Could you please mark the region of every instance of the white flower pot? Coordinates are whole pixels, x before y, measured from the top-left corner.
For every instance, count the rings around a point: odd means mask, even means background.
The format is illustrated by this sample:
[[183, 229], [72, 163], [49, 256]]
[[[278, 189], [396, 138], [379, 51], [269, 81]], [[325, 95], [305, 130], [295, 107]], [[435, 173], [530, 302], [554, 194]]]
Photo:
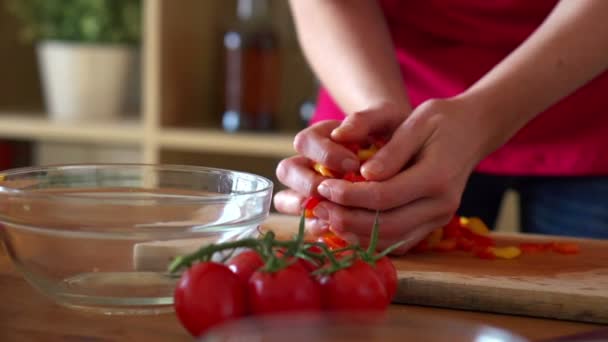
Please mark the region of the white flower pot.
[[52, 120], [61, 121], [105, 121], [118, 118], [125, 112], [127, 103], [132, 92], [131, 88], [136, 82], [132, 79], [136, 77], [137, 57], [136, 48], [123, 45], [104, 45], [55, 42], [40, 42], [37, 49], [46, 106]]

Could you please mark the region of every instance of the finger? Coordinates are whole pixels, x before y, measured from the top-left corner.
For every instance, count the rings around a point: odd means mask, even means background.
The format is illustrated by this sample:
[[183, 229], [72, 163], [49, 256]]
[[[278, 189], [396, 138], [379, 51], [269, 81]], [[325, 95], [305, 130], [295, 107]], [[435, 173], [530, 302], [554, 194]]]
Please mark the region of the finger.
[[[451, 213], [449, 204], [445, 204], [441, 199], [431, 198], [426, 198], [414, 202], [401, 208], [382, 212], [379, 218], [379, 236], [383, 239], [393, 240], [398, 239], [413, 231], [429, 222], [434, 222], [441, 219], [444, 224], [449, 218]], [[335, 232], [350, 232], [360, 237], [368, 237], [374, 224], [375, 212], [367, 210], [348, 208], [325, 201], [318, 204], [316, 209], [322, 209], [327, 213], [327, 217], [320, 217], [321, 219], [326, 220]]]
[[[302, 206], [306, 198], [306, 197], [292, 190], [284, 190], [277, 193], [274, 197], [274, 205], [276, 210], [281, 213], [298, 216], [302, 214]], [[314, 236], [318, 236], [325, 232], [329, 229], [328, 222], [314, 218], [312, 219], [306, 219], [305, 228]]]
[[305, 201], [306, 197], [297, 192], [293, 190], [284, 190], [275, 194], [273, 201], [275, 209], [281, 213], [293, 215], [300, 215], [302, 211], [302, 203]]
[[352, 142], [363, 141], [373, 134], [390, 132], [406, 117], [405, 114], [396, 113], [394, 109], [383, 108], [366, 110], [348, 115], [342, 122], [342, 123], [331, 132], [331, 136], [335, 141], [342, 142]]
[[280, 161], [276, 170], [276, 175], [279, 181], [284, 185], [298, 192], [304, 196], [318, 195], [317, 188], [320, 183], [326, 178], [316, 173], [310, 166], [310, 160], [302, 156], [293, 156]]
[[346, 206], [358, 207], [373, 210], [386, 210], [399, 207], [421, 198], [426, 197], [431, 193], [434, 185], [431, 177], [434, 173], [426, 163], [417, 163], [404, 171], [385, 181], [379, 182], [361, 182], [353, 183], [342, 180], [334, 179], [323, 179], [317, 187], [317, 192], [322, 196], [333, 202]]
[[332, 170], [343, 172], [358, 170], [360, 164], [356, 155], [347, 148], [331, 140], [329, 136], [331, 131], [339, 125], [339, 121], [333, 120], [329, 120], [318, 123], [311, 127], [304, 130], [297, 134], [294, 140], [294, 147], [296, 151], [312, 160], [321, 164]]
[[381, 148], [367, 161], [361, 166], [361, 173], [367, 180], [385, 180], [393, 176], [403, 169], [410, 160], [423, 148], [426, 141], [433, 133], [431, 125], [420, 124], [418, 118], [414, 116], [404, 122], [396, 129], [391, 138], [386, 145]]

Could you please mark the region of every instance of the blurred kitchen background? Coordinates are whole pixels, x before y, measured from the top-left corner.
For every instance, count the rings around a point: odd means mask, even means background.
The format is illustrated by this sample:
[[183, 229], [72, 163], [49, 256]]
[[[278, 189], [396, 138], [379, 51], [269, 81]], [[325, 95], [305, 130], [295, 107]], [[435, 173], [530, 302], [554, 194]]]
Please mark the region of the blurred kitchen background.
[[[313, 109], [317, 84], [305, 61], [298, 44], [285, 0], [0, 0], [0, 169], [23, 166], [72, 163], [111, 162], [172, 163], [211, 166], [252, 172], [271, 178], [277, 186], [274, 170], [279, 160], [293, 153], [292, 140], [296, 132], [304, 127]], [[509, 195], [498, 228], [507, 230], [516, 227], [515, 197]]]

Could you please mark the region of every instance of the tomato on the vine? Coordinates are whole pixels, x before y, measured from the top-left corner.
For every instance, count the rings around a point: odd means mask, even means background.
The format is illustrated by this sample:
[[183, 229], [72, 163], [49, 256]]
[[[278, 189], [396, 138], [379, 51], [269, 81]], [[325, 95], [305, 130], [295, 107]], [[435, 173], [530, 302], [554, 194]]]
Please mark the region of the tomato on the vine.
[[382, 282], [373, 267], [361, 260], [357, 259], [347, 268], [338, 270], [334, 273], [327, 275], [323, 275], [319, 280], [321, 287], [321, 292], [324, 309], [331, 311], [380, 311], [386, 309], [389, 303], [387, 292], [385, 286]]
[[387, 297], [390, 303], [394, 297], [397, 291], [398, 284], [398, 280], [396, 268], [392, 262], [388, 257], [384, 256], [375, 262], [374, 270], [384, 285], [387, 293]]
[[264, 265], [264, 261], [257, 251], [253, 250], [247, 250], [235, 256], [229, 260], [226, 264], [231, 271], [236, 274], [243, 284], [246, 286], [252, 274]]
[[311, 277], [306, 269], [302, 264], [297, 263], [274, 272], [267, 272], [263, 270], [256, 271], [251, 277], [248, 284], [247, 292], [250, 310], [254, 314], [267, 314], [283, 312], [294, 312], [319, 311], [321, 308], [321, 297], [319, 284]]
[[229, 270], [225, 265], [213, 262], [200, 262], [187, 269], [182, 275], [176, 286], [174, 294], [174, 305], [176, 314], [183, 325], [194, 337], [199, 336], [212, 326], [244, 316], [246, 312], [246, 305], [245, 288], [236, 275]]

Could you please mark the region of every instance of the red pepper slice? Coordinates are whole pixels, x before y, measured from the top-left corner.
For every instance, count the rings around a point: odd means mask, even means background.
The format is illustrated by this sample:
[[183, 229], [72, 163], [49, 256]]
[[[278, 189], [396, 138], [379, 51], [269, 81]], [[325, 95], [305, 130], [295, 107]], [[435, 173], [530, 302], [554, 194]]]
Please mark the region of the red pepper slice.
[[444, 228], [444, 236], [447, 238], [458, 238], [462, 236], [462, 227], [460, 224], [460, 220], [459, 216], [455, 215], [454, 215], [450, 221]]
[[348, 246], [348, 242], [333, 233], [333, 232], [329, 231], [324, 233], [319, 237], [317, 241], [320, 242], [324, 243], [330, 250], [334, 250], [344, 248]]
[[546, 247], [545, 244], [541, 243], [520, 243], [518, 246], [521, 250], [523, 253], [527, 253], [529, 254], [533, 253], [537, 253], [546, 251]]
[[469, 252], [473, 250], [475, 246], [475, 244], [473, 241], [463, 237], [459, 237], [461, 238], [457, 238], [457, 249], [463, 251]]
[[454, 239], [446, 239], [438, 242], [433, 246], [433, 249], [440, 252], [447, 252], [455, 250], [457, 246], [457, 241]]
[[554, 243], [553, 247], [553, 251], [562, 254], [576, 254], [580, 253], [580, 248], [578, 244], [574, 243], [562, 242], [564, 243]]
[[315, 196], [311, 196], [305, 200], [302, 206], [303, 206], [305, 213], [304, 213], [306, 218], [314, 218], [313, 210], [323, 199], [320, 197]]
[[355, 182], [362, 182], [367, 180], [361, 175], [353, 171], [348, 171], [343, 177], [343, 179], [348, 181]]
[[483, 248], [479, 248], [474, 251], [475, 256], [482, 259], [486, 259], [491, 260], [496, 259], [496, 255], [493, 252], [491, 248], [492, 247], [487, 247]]

